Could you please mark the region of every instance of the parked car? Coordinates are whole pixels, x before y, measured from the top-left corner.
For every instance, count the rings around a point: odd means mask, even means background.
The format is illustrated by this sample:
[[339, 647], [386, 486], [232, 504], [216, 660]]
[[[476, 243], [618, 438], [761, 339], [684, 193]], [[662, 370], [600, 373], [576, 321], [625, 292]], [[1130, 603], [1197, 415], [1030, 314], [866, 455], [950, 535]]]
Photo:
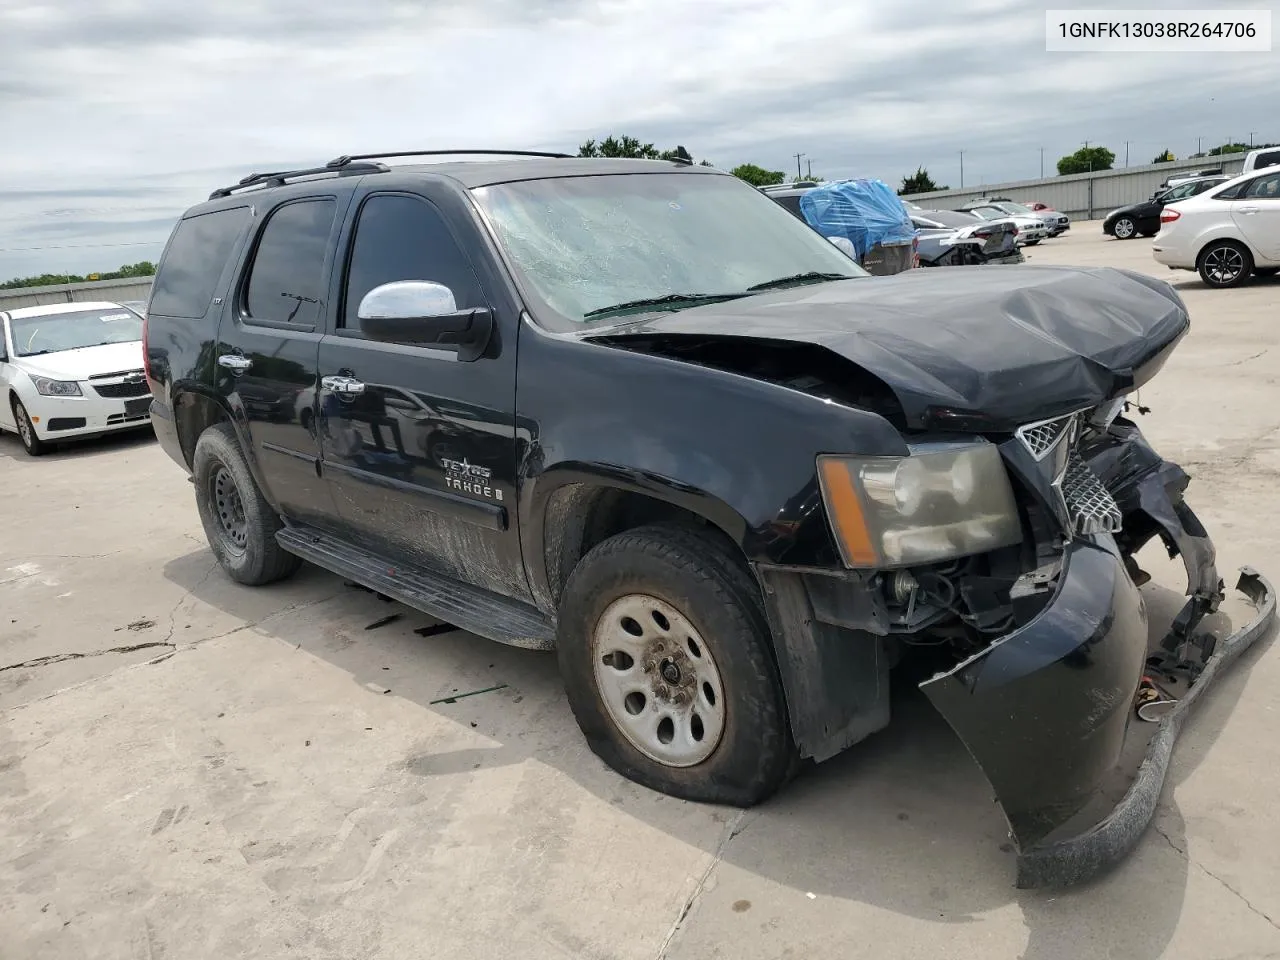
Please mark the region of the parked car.
[[1157, 261], [1174, 269], [1196, 270], [1207, 287], [1222, 288], [1239, 286], [1252, 276], [1269, 277], [1280, 271], [1280, 168], [1272, 167], [1242, 175], [1198, 195], [1166, 207], [1160, 215], [1161, 228], [1153, 243], [1153, 255]]
[[1184, 171], [1166, 178], [1160, 188], [1167, 189], [1188, 182], [1212, 176], [1224, 175], [1224, 169], [1220, 166]]
[[1007, 198], [975, 198], [959, 208], [963, 210], [975, 210], [990, 206], [1008, 215], [1037, 218], [1041, 219], [1047, 228], [1049, 237], [1056, 237], [1070, 229], [1070, 220], [1068, 216], [1051, 210], [1036, 211], [1026, 206], [1012, 201]]
[[16, 308], [0, 314], [0, 390], [5, 395], [0, 407], [0, 429], [16, 432], [29, 456], [41, 456], [51, 444], [149, 425], [150, 388], [143, 374], [142, 321], [137, 314], [117, 303], [102, 301]]
[[1160, 215], [1165, 206], [1196, 195], [1223, 183], [1231, 178], [1222, 175], [1188, 181], [1166, 190], [1157, 190], [1149, 200], [1115, 209], [1106, 214], [1102, 226], [1103, 233], [1119, 239], [1130, 239], [1136, 236], [1152, 237], [1160, 230]]
[[1042, 218], [1037, 216], [1010, 213], [996, 206], [990, 205], [980, 205], [960, 212], [966, 212], [984, 220], [995, 222], [1010, 221], [1018, 227], [1018, 241], [1020, 245], [1033, 246], [1050, 237], [1049, 229]]
[[769, 196], [798, 218], [826, 237], [871, 273], [878, 276], [890, 275], [919, 265], [916, 257], [917, 239], [907, 208], [888, 185], [878, 180], [855, 179], [830, 182], [792, 189], [767, 191]]
[[1280, 146], [1262, 149], [1252, 150], [1246, 156], [1241, 173], [1247, 173], [1257, 170], [1265, 169], [1273, 166], [1280, 165]]
[[917, 209], [911, 213], [911, 219], [917, 230], [917, 252], [921, 266], [944, 266], [1023, 263], [1025, 259], [1018, 245], [1018, 227], [1011, 221], [986, 221], [971, 214], [952, 211], [929, 211]]
[[[1170, 286], [1137, 273], [1108, 269], [922, 270], [874, 279], [821, 236], [739, 179], [693, 162], [531, 156], [387, 166], [385, 154], [339, 158], [321, 167], [256, 176], [217, 190], [179, 219], [161, 257], [144, 332], [155, 429], [165, 451], [193, 480], [194, 502], [216, 560], [232, 580], [260, 586], [290, 576], [304, 559], [483, 638], [556, 652], [570, 705], [592, 750], [623, 776], [679, 798], [744, 806], [766, 799], [796, 772], [801, 758], [827, 759], [888, 725], [891, 668], [925, 666], [922, 688], [989, 776], [1019, 848], [1019, 884], [1069, 883], [1090, 877], [1131, 849], [1153, 816], [1179, 723], [1163, 728], [1115, 816], [1081, 835], [1044, 841], [1093, 798], [1117, 761], [1142, 676], [1166, 670], [1201, 686], [1273, 621], [1275, 597], [1253, 572], [1241, 579], [1260, 612], [1234, 635], [1200, 644], [1199, 622], [1222, 598], [1212, 543], [1182, 496], [1188, 477], [1156, 453], [1125, 414], [1126, 396], [1152, 378], [1190, 326], [1185, 306]], [[1155, 536], [1185, 557], [1190, 599], [1153, 662], [1135, 556]], [[244, 402], [247, 376], [313, 415], [281, 421]], [[424, 442], [447, 427], [443, 452]]]

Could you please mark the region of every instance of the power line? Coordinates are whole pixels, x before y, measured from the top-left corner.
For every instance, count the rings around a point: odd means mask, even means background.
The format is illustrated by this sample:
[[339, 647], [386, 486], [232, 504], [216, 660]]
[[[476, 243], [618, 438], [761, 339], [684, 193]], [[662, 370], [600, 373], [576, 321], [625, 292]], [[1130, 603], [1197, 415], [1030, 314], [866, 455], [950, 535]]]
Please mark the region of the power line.
[[101, 244], [55, 245], [21, 248], [0, 248], [0, 253], [23, 252], [68, 249], [95, 249], [155, 245], [163, 245], [165, 240], [155, 241]]

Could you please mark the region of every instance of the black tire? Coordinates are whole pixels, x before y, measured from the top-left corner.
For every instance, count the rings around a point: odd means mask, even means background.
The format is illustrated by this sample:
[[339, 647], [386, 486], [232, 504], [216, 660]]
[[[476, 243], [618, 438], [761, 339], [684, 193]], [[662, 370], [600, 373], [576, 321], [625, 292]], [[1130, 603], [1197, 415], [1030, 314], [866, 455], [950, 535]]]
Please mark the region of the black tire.
[[1139, 232], [1136, 221], [1129, 217], [1121, 217], [1116, 220], [1112, 228], [1114, 236], [1118, 239], [1124, 240], [1136, 237]]
[[1039, 244], [1041, 241], [1041, 239], [1030, 240], [1026, 241], [1025, 246], [1033, 246]]
[[1254, 273], [1257, 277], [1264, 278], [1272, 277], [1280, 273], [1280, 267], [1269, 267], [1261, 268], [1255, 267]]
[[[798, 761], [758, 586], [724, 537], [700, 530], [665, 524], [628, 530], [594, 547], [573, 570], [561, 598], [557, 643], [559, 664], [571, 708], [593, 752], [621, 775], [659, 792], [688, 800], [747, 807], [767, 799], [797, 770]], [[596, 679], [592, 639], [597, 622], [616, 599], [636, 595], [652, 596], [672, 606], [695, 627], [711, 652], [722, 688], [724, 708], [723, 731], [711, 755], [691, 766], [671, 766], [642, 753], [613, 721]]]
[[280, 548], [274, 534], [284, 525], [262, 494], [250, 472], [232, 425], [224, 422], [208, 427], [198, 439], [193, 458], [193, 474], [197, 507], [210, 546], [220, 565], [233, 580], [248, 585], [263, 585], [288, 577], [299, 568], [302, 560]]
[[1197, 258], [1197, 270], [1205, 285], [1217, 289], [1224, 289], [1237, 287], [1247, 282], [1253, 271], [1253, 258], [1248, 249], [1234, 240], [1216, 240], [1206, 245]]
[[13, 397], [11, 403], [19, 438], [27, 454], [33, 457], [41, 456], [49, 449], [48, 445], [37, 436], [35, 428], [25, 407], [17, 397]]

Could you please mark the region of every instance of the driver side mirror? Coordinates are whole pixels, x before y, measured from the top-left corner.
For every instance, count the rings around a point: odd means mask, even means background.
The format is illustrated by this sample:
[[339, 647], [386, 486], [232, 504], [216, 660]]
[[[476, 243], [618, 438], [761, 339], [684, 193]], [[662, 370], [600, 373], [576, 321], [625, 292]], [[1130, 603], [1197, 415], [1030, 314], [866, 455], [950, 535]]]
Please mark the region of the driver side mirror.
[[434, 347], [456, 350], [459, 360], [475, 360], [482, 354], [493, 334], [493, 313], [485, 307], [458, 310], [452, 289], [432, 281], [406, 280], [384, 284], [370, 290], [361, 300], [357, 312], [362, 332], [372, 340]]

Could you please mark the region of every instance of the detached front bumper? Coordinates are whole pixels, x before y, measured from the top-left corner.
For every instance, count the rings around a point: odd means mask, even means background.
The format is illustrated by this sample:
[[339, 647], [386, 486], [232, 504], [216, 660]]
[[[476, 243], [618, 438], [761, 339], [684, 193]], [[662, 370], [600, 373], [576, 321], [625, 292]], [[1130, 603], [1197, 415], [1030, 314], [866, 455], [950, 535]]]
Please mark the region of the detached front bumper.
[[[1207, 638], [1196, 631], [1204, 616], [1216, 609], [1222, 594], [1212, 542], [1181, 496], [1187, 477], [1176, 465], [1160, 460], [1134, 428], [1118, 427], [1117, 440], [1091, 462], [1124, 513], [1128, 547], [1158, 534], [1172, 553], [1181, 555], [1188, 574], [1187, 602], [1162, 645], [1149, 652], [1145, 604], [1112, 534], [1076, 538], [1067, 546], [1053, 599], [1030, 621], [956, 667], [920, 687], [960, 737], [992, 785], [1019, 851], [1016, 882], [1019, 887], [1061, 886], [1088, 880], [1122, 859], [1138, 842], [1156, 810], [1176, 738], [1188, 710], [1228, 663], [1268, 630], [1275, 618], [1275, 595], [1269, 583], [1250, 568], [1243, 570], [1238, 587], [1254, 604], [1255, 616], [1228, 638]], [[1157, 729], [1135, 779], [1124, 798], [1103, 819], [1075, 837], [1051, 836], [1086, 807], [1115, 768], [1134, 709], [1134, 697], [1143, 674], [1154, 671], [1176, 672], [1190, 686]]]

